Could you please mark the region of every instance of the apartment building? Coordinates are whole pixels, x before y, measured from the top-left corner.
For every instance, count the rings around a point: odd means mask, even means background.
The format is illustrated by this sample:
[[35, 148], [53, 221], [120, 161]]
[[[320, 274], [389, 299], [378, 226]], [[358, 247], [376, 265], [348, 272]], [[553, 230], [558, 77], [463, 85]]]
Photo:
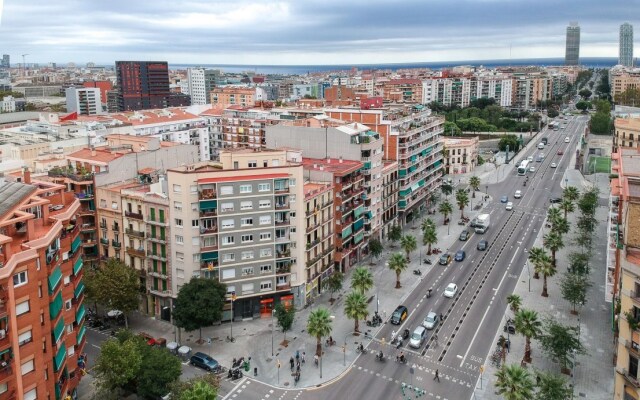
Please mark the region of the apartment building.
[[[249, 318], [269, 315], [277, 302], [302, 306], [306, 298], [305, 259], [304, 181], [300, 153], [284, 150], [256, 149], [241, 148], [221, 150], [219, 163], [201, 163], [168, 169], [168, 187], [170, 214], [172, 274], [171, 291], [175, 293], [194, 276], [202, 276], [218, 280], [227, 285], [228, 291], [236, 294], [237, 300], [233, 302], [233, 316], [239, 318]], [[230, 319], [230, 310], [226, 310], [224, 318]]]
[[383, 188], [382, 195], [383, 209], [382, 220], [383, 224], [382, 233], [382, 238], [387, 238], [390, 228], [394, 225], [398, 224], [398, 195], [399, 191], [398, 168], [398, 163], [395, 161], [385, 161], [383, 165], [382, 175], [383, 179]]
[[158, 61], [116, 61], [115, 66], [117, 79], [118, 111], [129, 111], [155, 109], [169, 107], [190, 106], [190, 96], [170, 92], [168, 62]]
[[28, 169], [18, 182], [3, 182], [0, 187], [0, 287], [0, 399], [60, 399], [68, 393], [77, 396], [76, 389], [83, 374], [78, 364], [78, 357], [85, 347], [85, 332], [84, 319], [86, 312], [84, 304], [83, 261], [80, 249], [80, 199], [63, 185], [32, 180]]
[[304, 182], [304, 191], [305, 232], [306, 238], [305, 265], [305, 304], [308, 304], [320, 294], [323, 285], [322, 281], [330, 276], [334, 270], [334, 234], [333, 187], [332, 183]]
[[263, 89], [255, 87], [235, 86], [227, 86], [223, 87], [217, 87], [212, 90], [210, 94], [210, 103], [215, 107], [221, 107], [225, 108], [233, 105], [237, 105], [243, 107], [252, 107], [259, 101], [266, 100], [266, 93]]
[[512, 105], [515, 107], [526, 110], [531, 110], [536, 108], [540, 101], [547, 101], [552, 99], [553, 91], [553, 79], [549, 77], [540, 75], [523, 74], [514, 76], [514, 96]]
[[365, 220], [371, 217], [370, 211], [365, 210], [363, 196], [365, 192], [363, 170], [364, 165], [361, 161], [325, 158], [318, 159], [312, 158], [304, 158], [303, 161], [305, 178], [312, 182], [332, 182], [334, 197], [333, 205], [334, 213], [334, 224], [333, 231], [335, 235], [334, 241], [335, 247], [334, 260], [335, 268], [344, 273], [351, 267], [361, 260], [366, 253], [366, 244], [364, 230]]
[[615, 99], [619, 95], [629, 89], [636, 89], [640, 88], [640, 69], [634, 69], [616, 66], [609, 70], [609, 79], [611, 90], [611, 96]]
[[431, 115], [431, 111], [420, 105], [394, 105], [379, 109], [361, 110], [350, 108], [325, 109], [326, 114], [333, 118], [341, 120], [360, 123], [368, 126], [371, 130], [380, 134], [384, 141], [384, 159], [398, 161], [398, 175], [400, 182], [398, 205], [399, 216], [399, 223], [403, 225], [416, 217], [426, 205], [431, 193], [435, 193], [440, 186], [443, 166], [441, 136], [443, 132], [444, 117]]
[[640, 118], [616, 118], [614, 121], [614, 126], [613, 147], [625, 147], [640, 148]]
[[207, 69], [197, 67], [199, 68], [187, 68], [187, 84], [183, 92], [191, 97], [191, 105], [204, 105], [210, 103], [210, 94], [221, 74], [220, 70]]
[[444, 146], [445, 152], [444, 157], [445, 165], [444, 169], [446, 174], [457, 174], [473, 172], [477, 164], [478, 151], [479, 145], [479, 137], [469, 138], [471, 139], [453, 138], [444, 138]]
[[457, 105], [462, 108], [467, 107], [471, 99], [471, 80], [469, 77], [462, 76], [458, 77], [434, 77], [422, 81], [422, 97], [425, 104], [433, 102], [437, 102], [447, 106]]
[[94, 115], [103, 114], [103, 112], [99, 88], [79, 88], [71, 87], [66, 89], [65, 93], [66, 95], [66, 107], [68, 112], [75, 112], [79, 115]]

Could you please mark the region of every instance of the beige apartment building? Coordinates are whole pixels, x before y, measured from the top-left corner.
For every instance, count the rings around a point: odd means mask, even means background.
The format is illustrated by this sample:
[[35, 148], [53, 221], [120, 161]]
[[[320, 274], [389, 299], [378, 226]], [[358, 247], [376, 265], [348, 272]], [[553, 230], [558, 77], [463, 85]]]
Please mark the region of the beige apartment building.
[[622, 69], [618, 69], [614, 68], [609, 72], [610, 89], [610, 93], [613, 99], [620, 94], [631, 88], [636, 89], [640, 88], [640, 71], [636, 69], [634, 70]]
[[473, 172], [477, 164], [478, 151], [479, 145], [479, 137], [475, 137], [467, 139], [457, 138], [445, 138], [444, 143], [445, 155], [444, 153], [445, 169], [445, 174], [460, 174]]
[[613, 143], [614, 147], [625, 147], [640, 148], [640, 118], [616, 118], [614, 122], [614, 129]]
[[[169, 169], [167, 177], [170, 213], [172, 275], [171, 290], [174, 294], [193, 277], [202, 276], [216, 279], [227, 285], [228, 292], [234, 292], [238, 299], [233, 302], [233, 318], [250, 318], [270, 315], [277, 302], [302, 306], [306, 298], [306, 286], [304, 258], [306, 238], [304, 212], [304, 185], [301, 153], [296, 151], [261, 149], [234, 149], [220, 151], [220, 163], [207, 162]], [[231, 311], [227, 309], [222, 319], [231, 319]]]
[[383, 212], [382, 216], [383, 224], [382, 237], [387, 239], [390, 228], [394, 225], [398, 224], [398, 195], [399, 191], [398, 168], [398, 163], [395, 161], [385, 161], [384, 166], [382, 171], [383, 183], [382, 199], [383, 205]]
[[229, 86], [224, 87], [217, 87], [212, 90], [210, 96], [211, 104], [216, 107], [227, 107], [235, 105], [246, 107], [252, 107], [255, 105], [256, 97], [256, 88]]

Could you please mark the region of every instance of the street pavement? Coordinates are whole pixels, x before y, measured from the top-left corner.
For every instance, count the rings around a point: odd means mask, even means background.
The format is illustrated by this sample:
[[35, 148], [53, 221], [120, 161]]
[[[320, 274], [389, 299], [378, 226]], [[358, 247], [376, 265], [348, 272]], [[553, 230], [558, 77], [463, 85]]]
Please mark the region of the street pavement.
[[[565, 131], [552, 133], [542, 132], [557, 140], [548, 146], [549, 153], [527, 187], [516, 187], [525, 178], [516, 176], [515, 167], [523, 157], [536, 152], [534, 139], [509, 165], [484, 164], [473, 174], [481, 178], [481, 187], [491, 195], [486, 201], [479, 192], [464, 212], [469, 218], [488, 211], [492, 214], [492, 227], [485, 236], [493, 245], [482, 255], [474, 249], [479, 235], [475, 234], [466, 242], [458, 242], [458, 235], [466, 227], [456, 224], [460, 211], [454, 211], [451, 225], [444, 225], [440, 213], [430, 217], [436, 222], [439, 241], [436, 247], [453, 252], [463, 247], [468, 253], [468, 261], [444, 267], [437, 265], [437, 256], [431, 256], [432, 265], [422, 264], [423, 250], [414, 251], [408, 268], [401, 276], [402, 289], [395, 289], [395, 274], [384, 265], [390, 254], [401, 249], [386, 242], [384, 254], [377, 260], [362, 262], [373, 272], [375, 287], [369, 293], [371, 314], [378, 309], [385, 322], [380, 328], [367, 327], [361, 320], [360, 329], [370, 337], [353, 336], [354, 322], [343, 315], [344, 297], [349, 292], [350, 278], [348, 273], [342, 292], [334, 294], [335, 302], [329, 302], [330, 293], [324, 293], [309, 307], [298, 311], [292, 330], [285, 335], [273, 326], [271, 317], [204, 328], [202, 332], [203, 338], [211, 338], [211, 344], [197, 344], [198, 332], [179, 332], [170, 324], [133, 313], [129, 320], [131, 329], [178, 342], [211, 355], [228, 368], [235, 357], [251, 357], [251, 367], [243, 379], [235, 381], [222, 377], [221, 397], [244, 399], [278, 398], [323, 399], [401, 398], [401, 383], [412, 384], [426, 390], [427, 396], [443, 399], [467, 399], [474, 395], [490, 399], [494, 391], [488, 386], [493, 374], [485, 360], [502, 328], [506, 307], [505, 298], [514, 290], [521, 291], [527, 249], [541, 232], [550, 196], [561, 195], [560, 185], [588, 185], [579, 173], [562, 171], [572, 164], [578, 140], [577, 134], [585, 122], [573, 121], [572, 142], [564, 145]], [[418, 325], [430, 309], [443, 313], [444, 319], [436, 331], [440, 338], [437, 343], [430, 332], [427, 343], [418, 351], [403, 347], [409, 361], [408, 365], [396, 364], [393, 358], [397, 351], [389, 345], [393, 333]], [[324, 347], [320, 365], [314, 366], [312, 357], [317, 342], [306, 333], [306, 323], [309, 313], [317, 307], [327, 307], [333, 317], [333, 338], [338, 344]], [[550, 288], [552, 296], [542, 302], [539, 296], [526, 296], [523, 308], [536, 306], [561, 310], [567, 307], [558, 291]], [[524, 198], [516, 202], [515, 212], [506, 212], [503, 205], [494, 200], [505, 194], [511, 195], [516, 188], [524, 190]], [[400, 328], [386, 323], [398, 304], [407, 305], [411, 315]], [[302, 364], [300, 382], [294, 382], [289, 366], [289, 358], [297, 352], [306, 354], [306, 363]], [[440, 294], [448, 282], [456, 282], [461, 289], [455, 299], [446, 299]], [[588, 325], [603, 320], [601, 315], [588, 318], [583, 318], [583, 332], [595, 332], [599, 327]], [[421, 241], [420, 219], [405, 230]], [[464, 188], [472, 174], [454, 176], [454, 184]], [[577, 387], [591, 376], [579, 370], [575, 378]], [[375, 361], [375, 353], [381, 350], [390, 358], [382, 363]], [[357, 354], [355, 348], [360, 341], [367, 347], [364, 355]], [[512, 339], [513, 358], [520, 347], [517, 337]], [[558, 169], [549, 169], [549, 163], [552, 158], [560, 159]], [[565, 156], [555, 157], [555, 149], [566, 146]], [[481, 365], [485, 367], [482, 390], [479, 378]], [[534, 348], [534, 365], [543, 356]], [[236, 342], [225, 341], [232, 328]], [[435, 369], [439, 369], [440, 383], [434, 381]], [[472, 210], [478, 201], [483, 203], [482, 210]], [[433, 289], [432, 298], [425, 297], [428, 287]], [[532, 281], [532, 294], [536, 293], [534, 286], [542, 282]], [[411, 273], [415, 269], [422, 271], [421, 277]], [[599, 282], [594, 282], [593, 291], [602, 286]], [[594, 337], [593, 346], [603, 342]], [[182, 370], [191, 370], [196, 368], [186, 365]], [[598, 392], [584, 389], [589, 394]]]

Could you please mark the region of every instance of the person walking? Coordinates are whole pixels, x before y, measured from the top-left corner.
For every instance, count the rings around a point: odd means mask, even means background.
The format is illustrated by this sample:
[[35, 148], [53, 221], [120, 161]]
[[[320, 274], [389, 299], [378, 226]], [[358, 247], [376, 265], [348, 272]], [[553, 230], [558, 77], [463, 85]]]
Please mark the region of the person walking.
[[314, 354], [314, 363], [317, 368], [319, 362], [319, 358], [317, 354]]
[[436, 381], [440, 382], [439, 374], [439, 370], [437, 369], [436, 369], [434, 378], [432, 379], [434, 380], [438, 380]]
[[290, 359], [290, 368], [293, 372], [294, 366], [294, 359], [292, 356]]
[[295, 357], [297, 363], [299, 363], [300, 355], [299, 350], [296, 350]]
[[301, 363], [304, 364], [305, 364], [306, 353], [303, 350], [301, 358]]

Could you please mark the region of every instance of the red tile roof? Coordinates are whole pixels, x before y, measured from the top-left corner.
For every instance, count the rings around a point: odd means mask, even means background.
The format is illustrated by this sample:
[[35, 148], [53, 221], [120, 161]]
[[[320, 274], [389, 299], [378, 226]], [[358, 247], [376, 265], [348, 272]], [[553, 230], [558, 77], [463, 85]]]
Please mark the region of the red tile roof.
[[[80, 159], [89, 163], [95, 162], [102, 163], [107, 163], [123, 156], [123, 153], [117, 153], [105, 150], [100, 149], [96, 149], [92, 151], [91, 149], [85, 148], [67, 155], [67, 158], [73, 158]], [[95, 150], [95, 154], [91, 153]]]

